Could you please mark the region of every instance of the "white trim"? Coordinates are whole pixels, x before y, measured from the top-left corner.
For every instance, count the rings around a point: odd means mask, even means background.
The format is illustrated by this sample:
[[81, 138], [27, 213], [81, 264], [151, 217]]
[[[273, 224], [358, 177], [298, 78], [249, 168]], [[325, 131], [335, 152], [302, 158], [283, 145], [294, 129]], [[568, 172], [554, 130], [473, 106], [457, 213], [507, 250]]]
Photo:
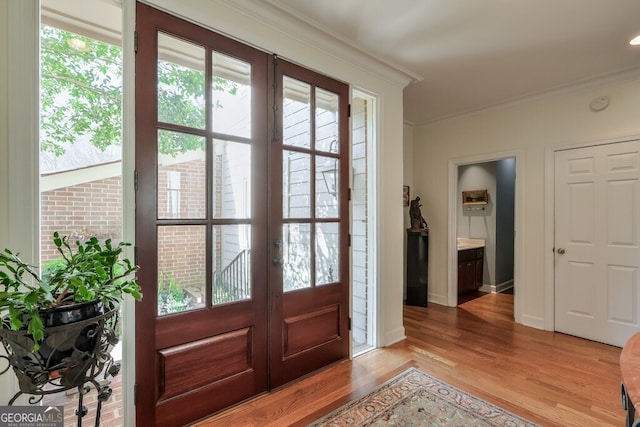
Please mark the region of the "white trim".
[[368, 245], [368, 259], [371, 260], [371, 265], [368, 270], [368, 284], [370, 291], [370, 299], [367, 303], [371, 306], [368, 310], [368, 334], [370, 334], [371, 345], [375, 348], [379, 346], [380, 341], [376, 333], [383, 324], [377, 316], [379, 312], [378, 308], [384, 300], [379, 298], [379, 292], [380, 284], [376, 266], [380, 263], [378, 245], [372, 243], [377, 241], [380, 229], [377, 219], [379, 215], [377, 200], [378, 181], [375, 167], [378, 156], [378, 140], [380, 121], [378, 116], [379, 104], [378, 96], [374, 94], [358, 89], [361, 93], [370, 95], [373, 120], [368, 123], [368, 133], [370, 137], [367, 142], [367, 187], [368, 207], [370, 214], [367, 222], [368, 232], [370, 237]]
[[[39, 0], [8, 1], [7, 10], [7, 80], [8, 84], [7, 97], [10, 103], [7, 113], [8, 160], [8, 189], [9, 203], [7, 208], [9, 229], [7, 245], [15, 252], [19, 252], [25, 260], [35, 265], [39, 265], [39, 99], [39, 33], [40, 29]], [[2, 398], [6, 392], [11, 397], [18, 391], [17, 384], [13, 375], [0, 376]], [[18, 400], [17, 404], [27, 404], [26, 395]]]
[[555, 330], [555, 259], [553, 250], [555, 245], [555, 153], [559, 151], [590, 147], [600, 145], [618, 143], [636, 140], [640, 140], [640, 135], [629, 135], [606, 139], [575, 143], [558, 144], [546, 147], [544, 163], [545, 179], [544, 185], [545, 213], [544, 266], [545, 270], [544, 275], [545, 281], [544, 285], [545, 297], [545, 304], [544, 329], [551, 331]]
[[422, 126], [454, 118], [458, 118], [472, 116], [481, 113], [500, 110], [535, 101], [568, 94], [584, 91], [590, 89], [608, 85], [619, 82], [633, 81], [640, 78], [640, 67], [633, 67], [628, 69], [604, 75], [597, 76], [576, 82], [551, 88], [546, 89], [542, 91], [526, 94], [494, 104], [486, 104], [463, 111], [439, 116], [414, 126]]
[[278, 29], [291, 37], [342, 60], [347, 61], [359, 68], [368, 72], [373, 71], [377, 76], [393, 83], [405, 86], [411, 83], [423, 80], [423, 77], [412, 71], [367, 52], [345, 38], [337, 35], [328, 28], [324, 28], [317, 23], [299, 14], [294, 10], [276, 0], [267, 0], [263, 2], [239, 2], [235, 0], [220, 0], [225, 4], [239, 12], [249, 16], [253, 19], [266, 25]]
[[429, 293], [428, 298], [428, 303], [433, 303], [446, 306], [449, 305], [448, 295], [444, 295], [438, 294]]
[[[372, 75], [394, 85], [403, 88], [412, 82], [421, 80], [422, 77], [407, 70], [402, 70], [360, 50], [275, 6], [265, 1], [257, 1], [239, 2], [235, 0], [219, 0], [215, 2], [207, 2], [195, 0], [186, 1], [166, 0], [141, 0], [141, 2], [166, 12], [263, 51], [277, 53], [280, 57], [340, 80], [341, 76], [340, 67], [326, 67], [327, 61], [315, 61], [320, 58], [330, 57], [351, 69], [357, 69], [361, 74]], [[292, 39], [298, 46], [292, 49], [289, 43]], [[356, 83], [343, 76], [342, 80], [350, 80], [349, 83]], [[306, 55], [306, 59], [300, 56], [301, 51]], [[242, 20], [230, 19], [231, 15]], [[268, 34], [264, 33], [267, 28]]]
[[106, 179], [121, 175], [122, 171], [122, 165], [120, 161], [97, 165], [84, 168], [43, 175], [40, 180], [40, 191], [45, 192], [82, 184], [99, 180]]
[[[135, 160], [135, 60], [134, 43], [136, 4], [136, 0], [122, 0], [122, 41], [123, 63], [123, 113], [122, 177], [123, 241], [130, 242], [135, 246], [135, 201], [134, 182]], [[135, 323], [135, 301], [131, 298], [126, 298], [123, 305], [123, 361], [124, 359], [122, 376], [123, 384], [123, 426], [135, 426], [136, 414], [133, 392], [136, 380]], [[134, 247], [127, 247], [125, 255], [134, 260]]]
[[449, 164], [449, 176], [448, 181], [449, 195], [448, 199], [449, 204], [448, 213], [449, 222], [448, 231], [448, 289], [447, 296], [448, 306], [457, 306], [457, 235], [458, 185], [458, 167], [464, 165], [488, 162], [511, 158], [516, 158], [515, 209], [514, 227], [515, 231], [514, 252], [514, 283], [516, 284], [514, 294], [514, 316], [516, 323], [522, 323], [525, 318], [522, 312], [524, 301], [524, 291], [526, 284], [523, 274], [523, 264], [525, 257], [524, 244], [521, 231], [524, 225], [524, 202], [523, 198], [524, 190], [524, 153], [520, 150], [515, 150], [450, 159]]
[[389, 346], [406, 339], [405, 333], [405, 329], [406, 328], [402, 327], [396, 329], [392, 331], [387, 332], [384, 337], [384, 347]]
[[9, 206], [9, 244], [14, 252], [20, 252], [25, 259], [37, 265], [39, 257], [39, 123], [39, 0], [26, 0], [18, 2], [9, 2], [8, 9], [9, 20], [8, 25], [8, 99], [12, 101], [8, 113], [8, 127], [9, 187], [11, 202]]
[[499, 293], [503, 292], [508, 289], [513, 288], [514, 284], [514, 280], [508, 280], [508, 281], [500, 283], [501, 284], [495, 285], [483, 284], [479, 289], [480, 292], [493, 293]]
[[525, 326], [534, 327], [532, 328], [541, 329], [545, 329], [546, 320], [542, 318], [535, 316], [528, 315], [524, 315], [523, 314], [521, 323]]

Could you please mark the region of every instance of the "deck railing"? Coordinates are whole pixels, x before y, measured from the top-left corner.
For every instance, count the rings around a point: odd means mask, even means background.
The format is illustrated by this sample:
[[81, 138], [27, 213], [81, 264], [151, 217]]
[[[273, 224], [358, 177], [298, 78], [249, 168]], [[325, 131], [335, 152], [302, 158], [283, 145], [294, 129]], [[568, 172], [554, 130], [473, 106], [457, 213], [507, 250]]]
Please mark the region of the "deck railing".
[[245, 249], [238, 254], [222, 271], [214, 271], [213, 301], [214, 304], [222, 304], [251, 298], [250, 258], [250, 249]]

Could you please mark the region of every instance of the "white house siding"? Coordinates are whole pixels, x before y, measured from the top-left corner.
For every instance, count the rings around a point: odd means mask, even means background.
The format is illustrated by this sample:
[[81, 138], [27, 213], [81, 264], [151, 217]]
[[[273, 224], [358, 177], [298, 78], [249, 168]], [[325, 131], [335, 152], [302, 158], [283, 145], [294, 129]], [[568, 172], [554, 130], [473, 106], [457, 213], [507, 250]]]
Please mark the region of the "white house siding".
[[367, 226], [368, 211], [367, 174], [367, 145], [368, 141], [367, 128], [367, 102], [361, 98], [354, 98], [351, 105], [352, 123], [352, 163], [353, 173], [352, 196], [352, 243], [353, 311], [353, 321], [352, 330], [354, 343], [363, 344], [369, 341], [367, 325], [368, 303], [371, 299], [368, 276], [369, 267], [367, 254], [369, 242]]

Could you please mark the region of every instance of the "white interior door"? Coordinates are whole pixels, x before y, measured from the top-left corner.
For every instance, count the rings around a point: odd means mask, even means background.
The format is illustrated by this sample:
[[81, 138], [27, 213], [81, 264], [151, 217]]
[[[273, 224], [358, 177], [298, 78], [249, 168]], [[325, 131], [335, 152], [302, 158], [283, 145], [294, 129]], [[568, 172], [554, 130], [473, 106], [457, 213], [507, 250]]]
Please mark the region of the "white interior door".
[[640, 263], [640, 141], [624, 142], [555, 152], [555, 327], [557, 331], [622, 347], [629, 337], [640, 330], [640, 280], [638, 272]]

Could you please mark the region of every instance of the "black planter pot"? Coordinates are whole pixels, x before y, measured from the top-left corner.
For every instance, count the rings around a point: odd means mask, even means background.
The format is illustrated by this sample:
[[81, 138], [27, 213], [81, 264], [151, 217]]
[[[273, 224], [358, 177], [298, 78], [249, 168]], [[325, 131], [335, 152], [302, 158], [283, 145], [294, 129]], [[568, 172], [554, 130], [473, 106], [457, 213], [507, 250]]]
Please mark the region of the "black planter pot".
[[45, 327], [54, 327], [76, 322], [98, 316], [105, 313], [104, 306], [100, 300], [85, 302], [73, 303], [49, 309], [39, 311], [39, 315]]
[[91, 319], [104, 314], [104, 306], [100, 300], [96, 301], [73, 303], [54, 308], [39, 311], [39, 315], [45, 327], [45, 339], [40, 345], [38, 354], [46, 367], [52, 370], [56, 370], [58, 366], [76, 350], [83, 352], [93, 352], [97, 343], [96, 336], [92, 331], [93, 325], [89, 324], [80, 331], [73, 331], [66, 340], [55, 339], [51, 340], [51, 334], [46, 333], [47, 328], [54, 328], [66, 325], [74, 324], [84, 320]]
[[104, 308], [100, 300], [89, 303], [71, 304], [67, 306], [40, 312], [45, 326], [45, 339], [39, 343], [40, 347], [37, 352], [33, 352], [33, 338], [25, 329], [17, 331], [9, 330], [6, 326], [0, 329], [0, 337], [8, 354], [9, 363], [18, 377], [21, 393], [40, 394], [45, 384], [57, 379], [57, 386], [63, 389], [76, 387], [95, 375], [91, 372], [101, 369], [109, 358], [109, 351], [117, 342], [118, 306]]

